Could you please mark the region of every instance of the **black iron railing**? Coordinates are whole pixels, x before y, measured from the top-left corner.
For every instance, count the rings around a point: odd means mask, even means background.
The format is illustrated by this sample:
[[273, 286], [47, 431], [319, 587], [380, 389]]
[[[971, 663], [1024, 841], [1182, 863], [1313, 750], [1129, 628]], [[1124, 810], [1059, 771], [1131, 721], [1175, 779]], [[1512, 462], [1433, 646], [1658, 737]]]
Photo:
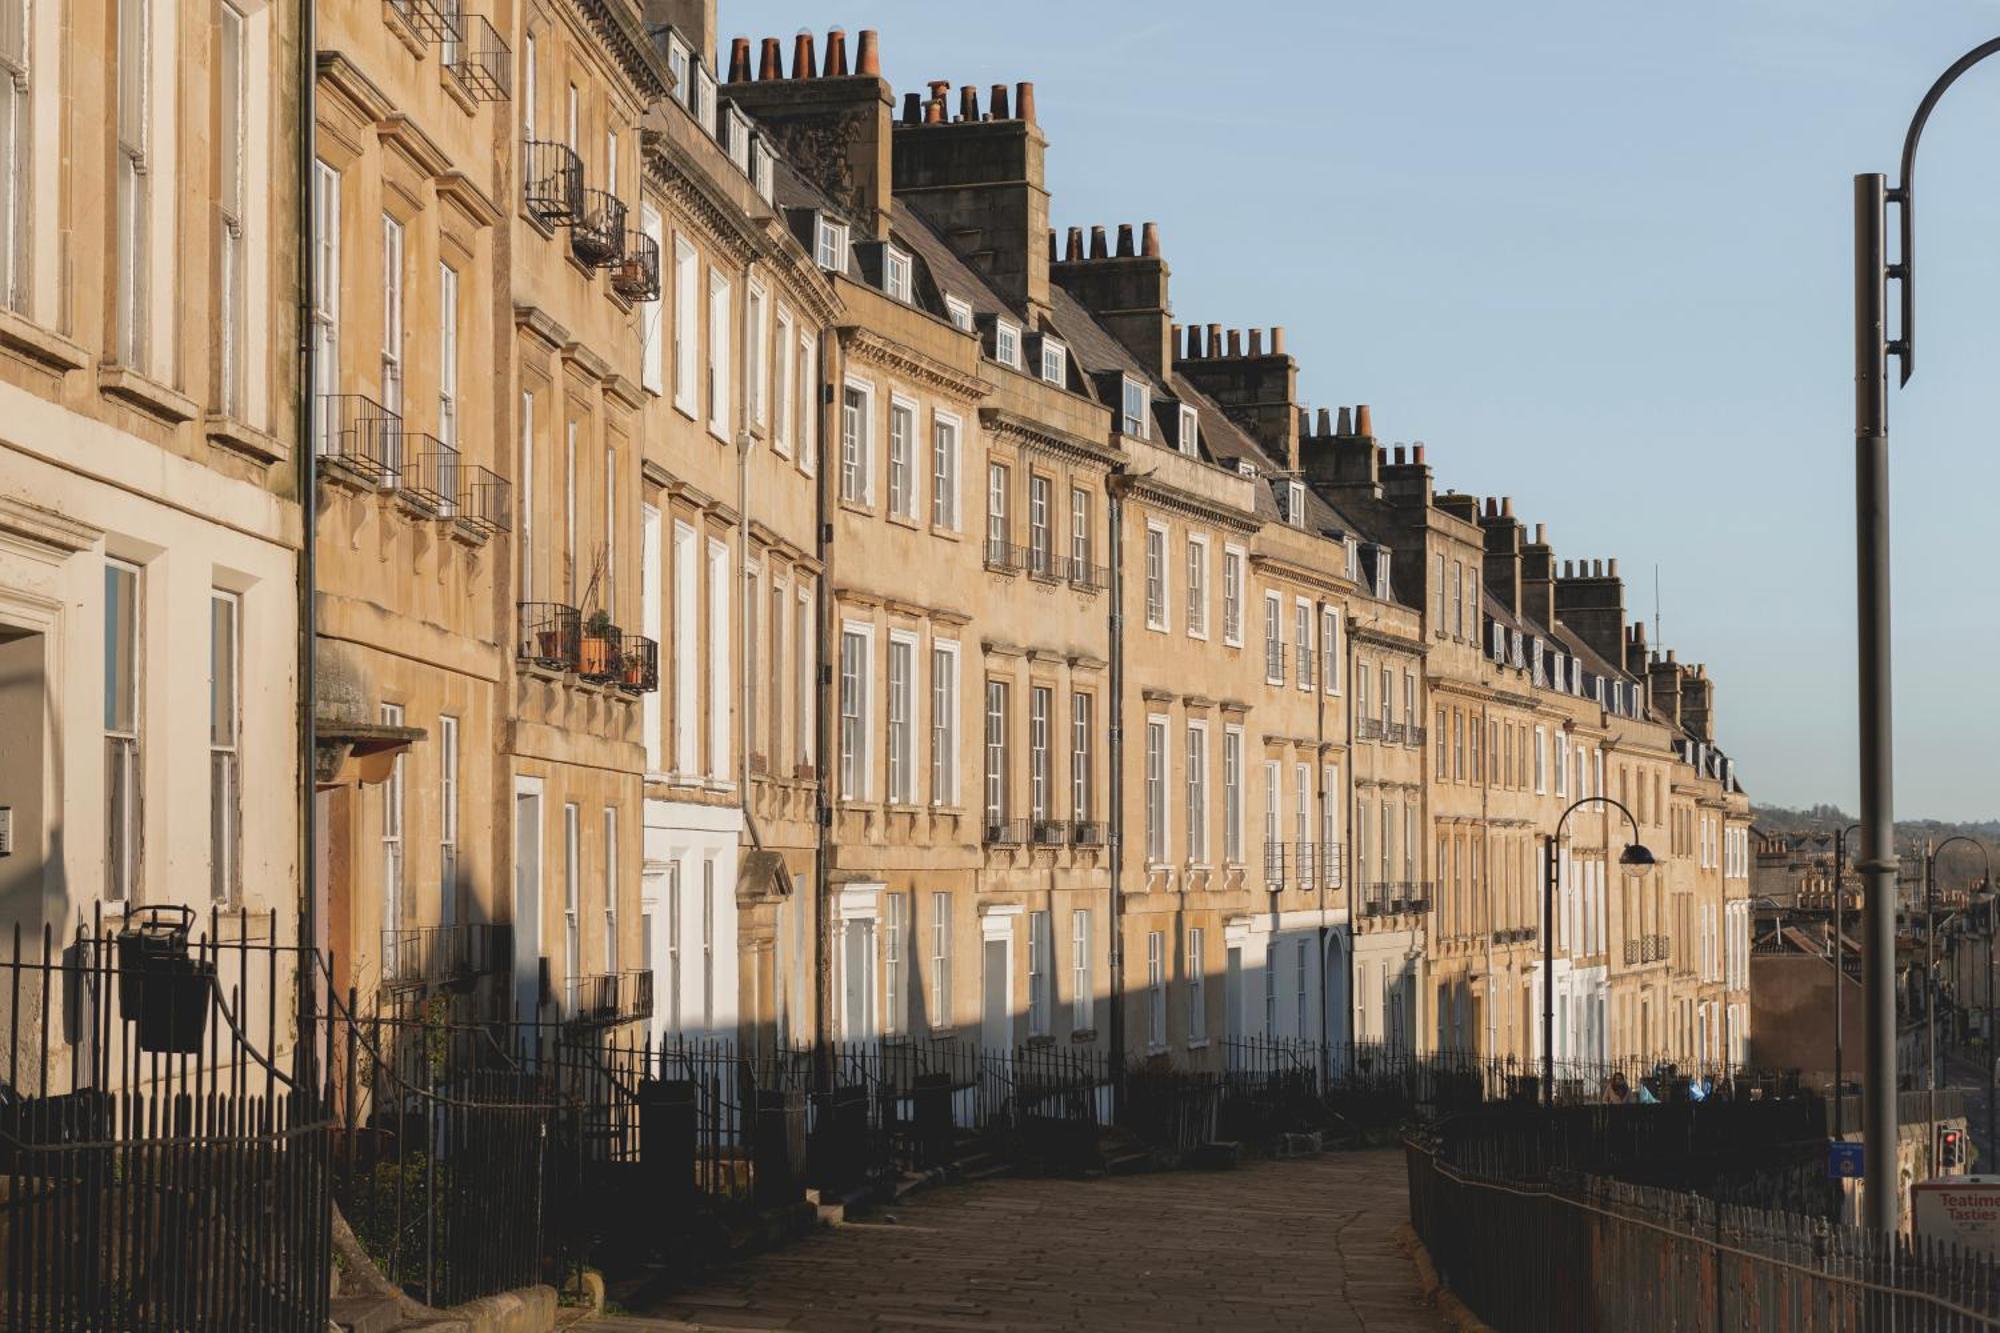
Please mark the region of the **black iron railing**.
[[1026, 569], [1032, 579], [1061, 582], [1068, 573], [1063, 561], [1058, 560], [1048, 546], [1030, 543], [1024, 550], [1024, 561]]
[[1264, 846], [1265, 882], [1267, 889], [1275, 892], [1282, 889], [1286, 883], [1287, 845], [1280, 841], [1267, 841]]
[[1028, 843], [1030, 836], [1029, 821], [1016, 819], [989, 819], [984, 820], [982, 831], [982, 843], [988, 846], [1021, 846]]
[[659, 245], [652, 237], [641, 232], [628, 229], [624, 238], [623, 254], [611, 269], [610, 281], [614, 291], [627, 300], [638, 302], [657, 300], [661, 294], [661, 261]]
[[516, 657], [550, 670], [575, 671], [580, 668], [582, 627], [580, 614], [575, 608], [561, 604], [541, 602], [519, 603], [520, 636]]
[[385, 986], [401, 988], [462, 983], [507, 970], [512, 954], [511, 926], [503, 923], [458, 923], [383, 930], [382, 976]]
[[650, 1018], [653, 1012], [654, 996], [652, 970], [627, 970], [571, 977], [568, 981], [568, 1015], [572, 1022], [583, 1024], [613, 1024]]
[[1110, 575], [1108, 566], [1096, 564], [1073, 557], [1068, 562], [1067, 580], [1075, 587], [1085, 592], [1098, 592], [1108, 587]]
[[1427, 743], [1427, 732], [1425, 727], [1413, 724], [1405, 724], [1405, 744], [1412, 748], [1421, 748]]
[[374, 400], [359, 394], [322, 394], [319, 399], [316, 428], [318, 457], [324, 462], [330, 463], [379, 488], [395, 487], [401, 479], [404, 443], [402, 417]]
[[583, 214], [583, 173], [581, 160], [567, 144], [529, 139], [524, 141], [523, 172], [524, 203], [529, 213], [546, 225], [564, 226], [574, 224]]
[[508, 481], [484, 466], [460, 463], [458, 470], [460, 483], [455, 515], [460, 522], [487, 534], [509, 531], [511, 524], [511, 487]]
[[1073, 846], [1091, 848], [1104, 846], [1106, 841], [1106, 825], [1100, 821], [1088, 821], [1072, 821], [1070, 828], [1070, 840]]
[[388, 0], [392, 9], [416, 35], [428, 42], [442, 43], [454, 36], [452, 17], [437, 0]]
[[659, 651], [657, 641], [644, 636], [627, 634], [623, 636], [623, 656], [621, 673], [618, 682], [620, 688], [631, 693], [649, 693], [657, 690], [659, 682]]
[[457, 30], [454, 38], [446, 43], [446, 65], [475, 100], [492, 102], [507, 101], [511, 95], [511, 52], [492, 23], [481, 15], [460, 13], [451, 17]]
[[1052, 819], [1033, 820], [1029, 838], [1033, 844], [1039, 846], [1059, 846], [1067, 844], [1069, 840], [1069, 825], [1067, 821]]
[[1319, 885], [1328, 888], [1338, 888], [1342, 883], [1342, 867], [1343, 845], [1336, 842], [1323, 842], [1319, 845]]
[[581, 209], [571, 228], [571, 251], [580, 262], [595, 267], [616, 267], [624, 256], [626, 204], [608, 192], [585, 186], [581, 191]]
[[428, 433], [405, 434], [402, 449], [402, 468], [398, 489], [404, 498], [432, 516], [442, 519], [455, 518], [462, 483], [460, 473], [463, 465], [458, 450]]
[[1012, 543], [989, 538], [984, 543], [984, 563], [987, 568], [998, 572], [1017, 573], [1027, 567], [1028, 555], [1026, 547]]
[[1404, 724], [1391, 722], [1382, 724], [1382, 736], [1384, 743], [1391, 745], [1402, 745], [1406, 743], [1406, 728]]
[[1355, 739], [1360, 740], [1376, 740], [1382, 737], [1384, 728], [1379, 718], [1366, 716], [1355, 719]]
[[602, 618], [602, 613], [598, 613], [582, 625], [576, 671], [581, 679], [600, 684], [620, 682], [625, 665], [622, 630]]

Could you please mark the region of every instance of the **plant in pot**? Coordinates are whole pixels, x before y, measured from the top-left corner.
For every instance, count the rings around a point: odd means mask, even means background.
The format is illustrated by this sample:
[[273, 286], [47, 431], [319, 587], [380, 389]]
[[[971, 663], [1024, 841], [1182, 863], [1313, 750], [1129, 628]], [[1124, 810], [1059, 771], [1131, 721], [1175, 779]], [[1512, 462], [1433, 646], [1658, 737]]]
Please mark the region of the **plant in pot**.
[[585, 632], [581, 648], [580, 674], [587, 676], [604, 676], [610, 674], [610, 660], [612, 652], [612, 622], [608, 611], [601, 608], [592, 612], [585, 624]]

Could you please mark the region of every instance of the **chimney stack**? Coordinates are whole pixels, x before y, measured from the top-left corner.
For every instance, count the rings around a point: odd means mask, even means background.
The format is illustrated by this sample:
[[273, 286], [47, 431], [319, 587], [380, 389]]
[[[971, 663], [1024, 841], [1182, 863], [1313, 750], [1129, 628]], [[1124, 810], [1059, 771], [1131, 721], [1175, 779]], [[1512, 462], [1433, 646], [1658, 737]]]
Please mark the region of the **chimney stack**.
[[[892, 91], [879, 75], [879, 44], [874, 29], [860, 31], [858, 69], [850, 73], [847, 34], [837, 27], [828, 32], [824, 64], [816, 67], [813, 33], [801, 28], [794, 37], [790, 79], [784, 77], [775, 38], [763, 41], [758, 80], [733, 83], [729, 94], [747, 116], [769, 129], [780, 142], [801, 131], [828, 146], [823, 153], [792, 158], [793, 165], [811, 178], [815, 186], [842, 202], [855, 219], [855, 240], [878, 240], [887, 238], [891, 187], [891, 142], [897, 117]], [[922, 119], [921, 107], [913, 108], [905, 101], [904, 120]]]
[[1625, 650], [1626, 614], [1623, 583], [1614, 572], [1607, 574], [1602, 559], [1578, 562], [1576, 576], [1559, 581], [1555, 590], [1555, 615], [1606, 661], [1619, 662]]

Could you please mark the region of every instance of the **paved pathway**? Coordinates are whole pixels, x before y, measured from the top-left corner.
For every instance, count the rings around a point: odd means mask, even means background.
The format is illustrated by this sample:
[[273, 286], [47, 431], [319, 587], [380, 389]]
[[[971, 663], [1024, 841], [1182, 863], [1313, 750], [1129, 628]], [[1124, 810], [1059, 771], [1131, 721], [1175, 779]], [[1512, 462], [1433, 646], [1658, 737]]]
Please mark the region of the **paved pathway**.
[[586, 1324], [578, 1333], [649, 1333], [671, 1329], [781, 1329], [833, 1333], [931, 1333], [1058, 1328], [1121, 1331], [1173, 1329], [1361, 1330], [1365, 1333], [1438, 1333], [1447, 1326], [1422, 1300], [1412, 1264], [1393, 1237], [1407, 1216], [1402, 1152], [1381, 1151], [1247, 1165], [1235, 1171], [1159, 1173], [1090, 1182], [1004, 1179], [930, 1190], [855, 1222], [735, 1266], [702, 1288], [670, 1298], [643, 1318], [621, 1318]]

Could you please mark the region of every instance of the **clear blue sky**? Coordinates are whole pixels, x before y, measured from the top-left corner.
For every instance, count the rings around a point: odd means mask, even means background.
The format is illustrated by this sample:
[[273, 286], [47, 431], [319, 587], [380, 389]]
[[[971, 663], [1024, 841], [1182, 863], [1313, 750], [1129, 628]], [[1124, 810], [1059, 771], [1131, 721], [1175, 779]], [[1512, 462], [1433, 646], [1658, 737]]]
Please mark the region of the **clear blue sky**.
[[[1559, 558], [1620, 557], [1631, 612], [1652, 619], [1656, 562], [1666, 643], [1717, 676], [1720, 737], [1759, 800], [1856, 802], [1851, 392], [1851, 176], [1894, 169], [1904, 127], [1924, 88], [1962, 51], [2000, 32], [2000, 5], [1936, 0], [1921, 5], [1825, 0], [1485, 3], [957, 3], [851, 0], [842, 5], [721, 2], [721, 35], [788, 36], [800, 26], [880, 29], [885, 73], [900, 93], [938, 77], [956, 84], [1035, 81], [1057, 227], [1157, 220], [1182, 322], [1286, 326], [1308, 404], [1370, 403], [1385, 441], [1424, 440], [1441, 488], [1511, 496], [1525, 521], [1546, 521]], [[1898, 815], [1962, 818], [2000, 814], [1999, 564], [1988, 551], [2000, 525], [2000, 162], [2000, 57], [1955, 88], [1927, 130], [1919, 171], [1919, 374], [1893, 398]]]

